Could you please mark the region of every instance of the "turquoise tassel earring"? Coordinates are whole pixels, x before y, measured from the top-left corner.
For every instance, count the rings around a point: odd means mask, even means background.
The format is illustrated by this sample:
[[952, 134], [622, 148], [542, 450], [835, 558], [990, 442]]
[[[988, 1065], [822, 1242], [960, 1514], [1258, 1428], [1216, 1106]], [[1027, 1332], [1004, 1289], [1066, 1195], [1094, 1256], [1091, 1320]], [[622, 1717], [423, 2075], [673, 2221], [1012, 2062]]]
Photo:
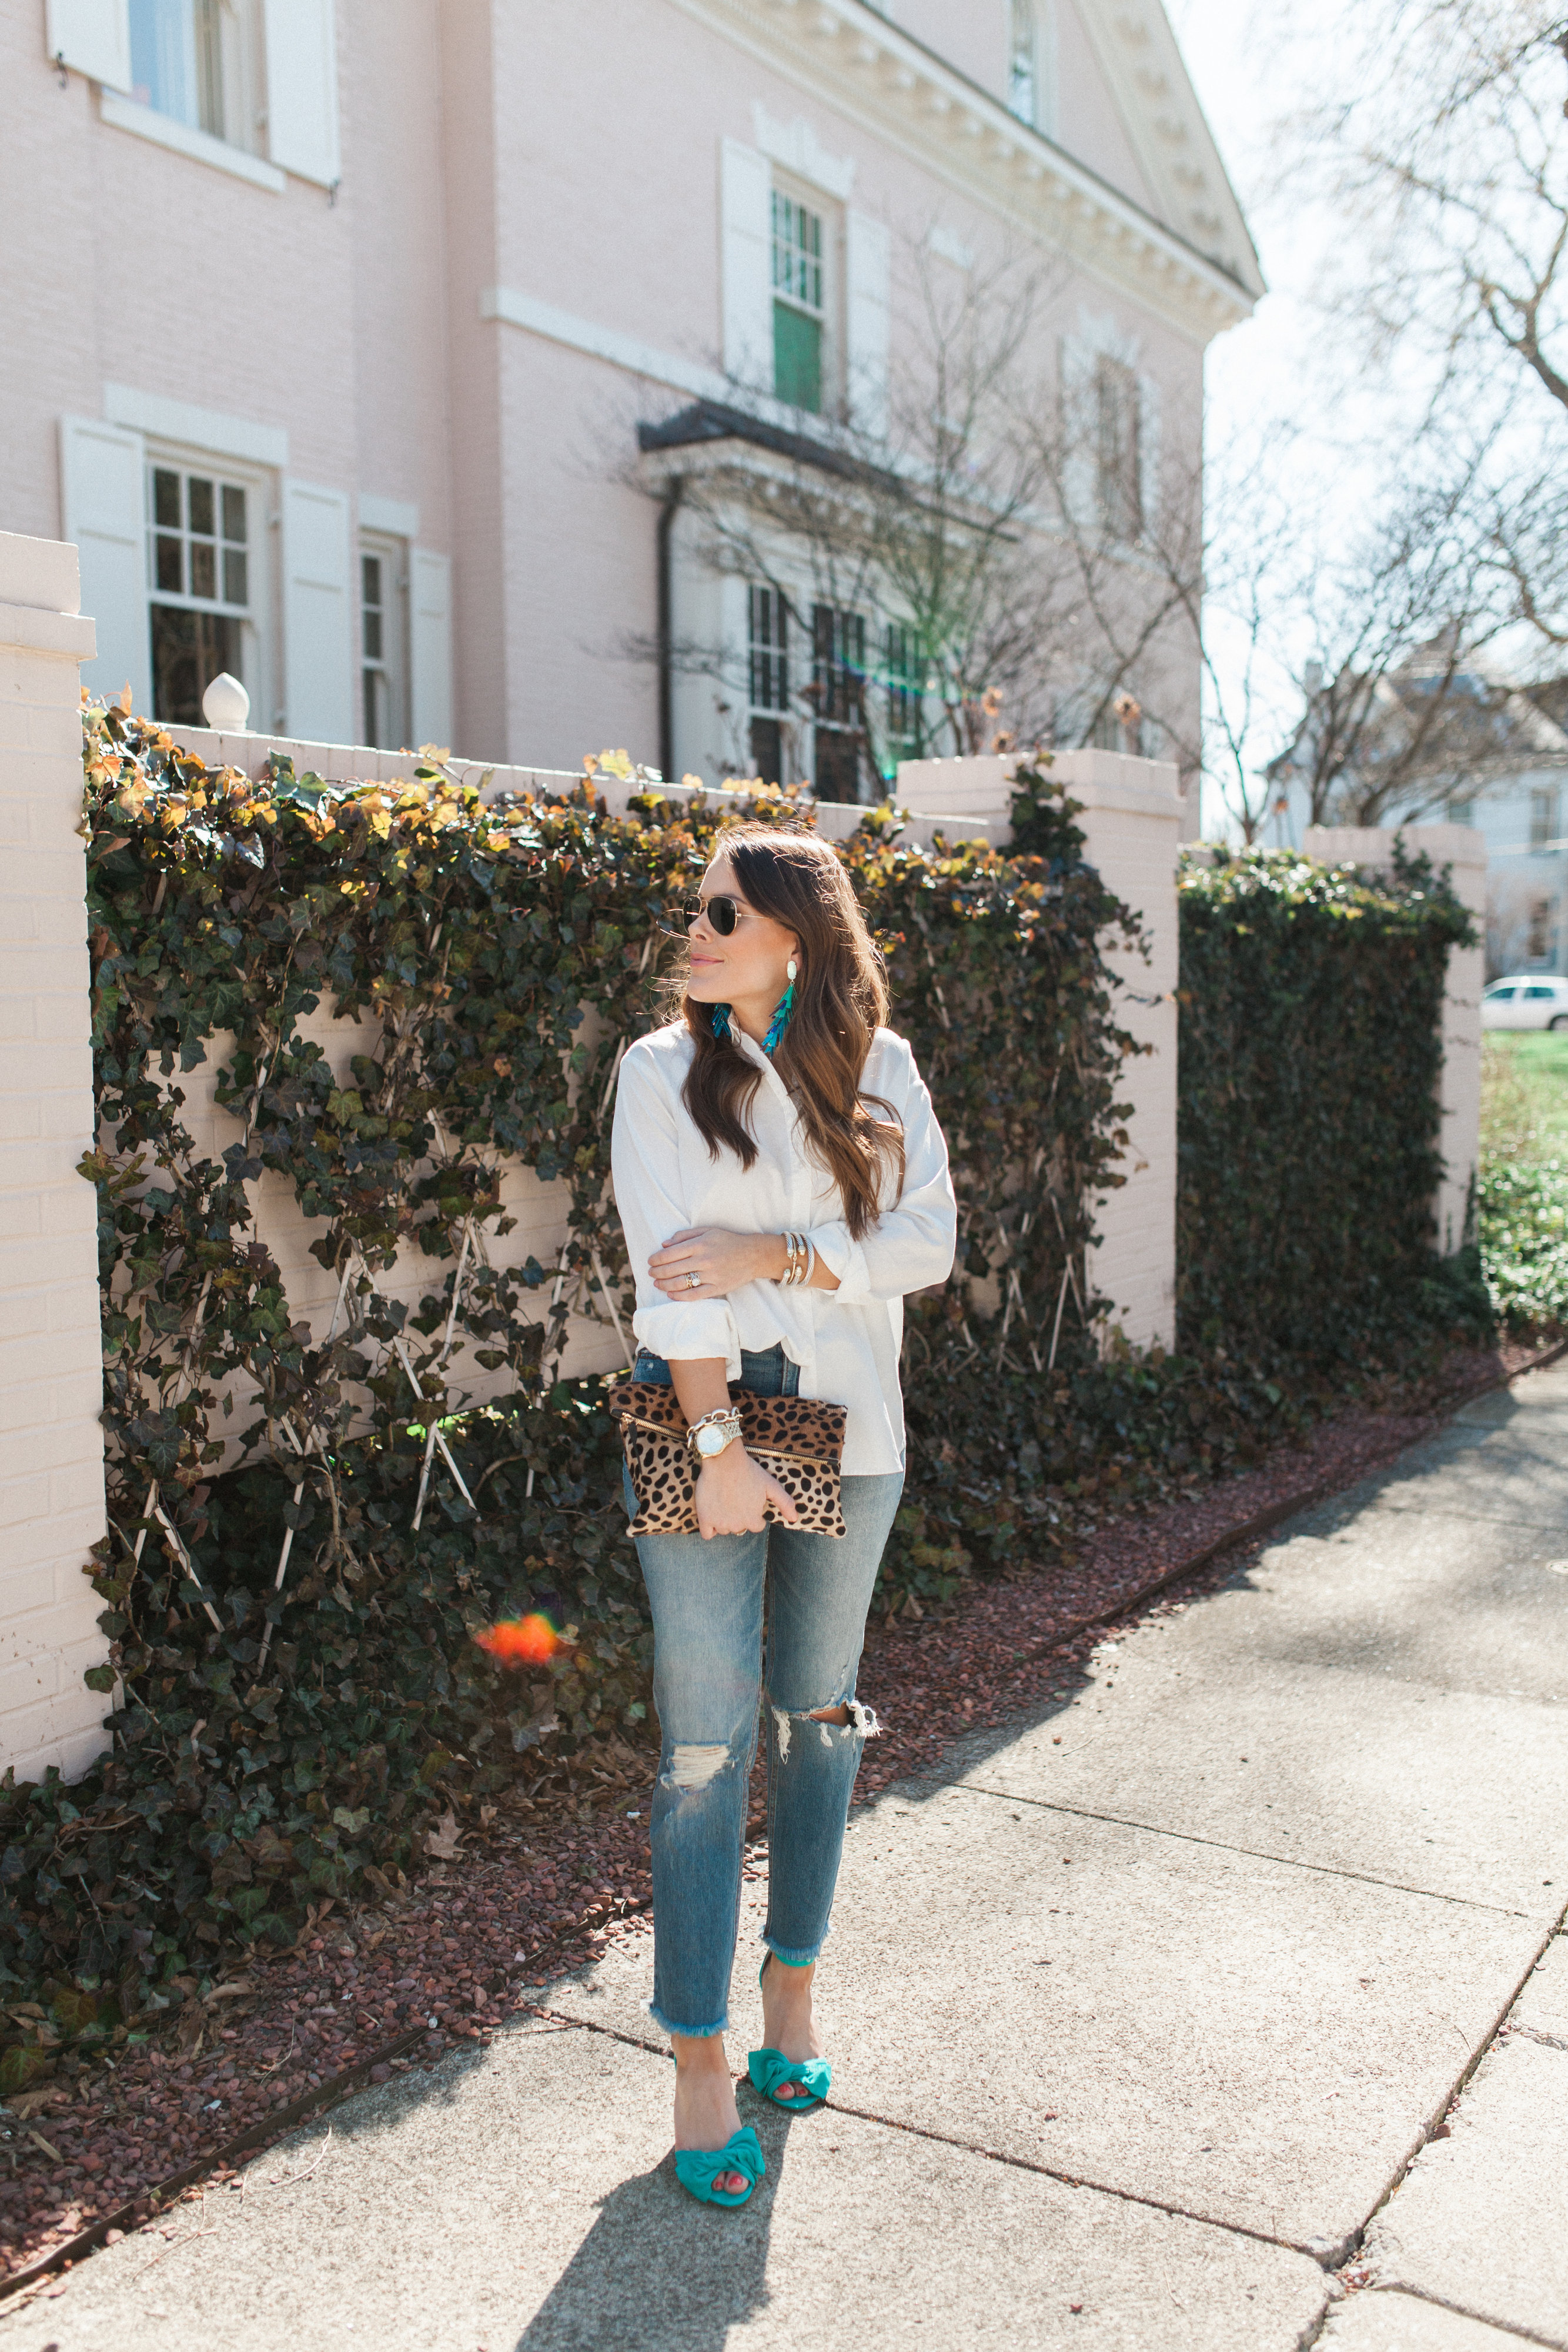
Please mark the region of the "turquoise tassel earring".
[[793, 1013], [795, 1003], [795, 983], [798, 974], [797, 961], [792, 956], [787, 963], [787, 989], [777, 1008], [763, 1042], [763, 1050], [769, 1057], [773, 1055]]
[[714, 1036], [720, 1043], [731, 1042], [729, 1024], [730, 1008], [728, 1004], [717, 1004], [714, 1009], [711, 1018], [711, 1026]]

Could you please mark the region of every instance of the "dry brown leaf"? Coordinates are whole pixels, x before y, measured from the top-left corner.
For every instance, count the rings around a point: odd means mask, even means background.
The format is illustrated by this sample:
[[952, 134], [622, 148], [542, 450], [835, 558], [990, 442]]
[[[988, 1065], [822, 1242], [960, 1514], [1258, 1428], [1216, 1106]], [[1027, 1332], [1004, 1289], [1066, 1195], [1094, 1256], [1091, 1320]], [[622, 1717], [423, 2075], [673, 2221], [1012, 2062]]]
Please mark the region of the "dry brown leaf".
[[57, 2164], [63, 2164], [65, 2159], [59, 2151], [39, 2133], [35, 2129], [30, 2128], [26, 2136], [47, 2156]]
[[11, 2095], [5, 2102], [6, 2109], [19, 2120], [25, 2121], [33, 2116], [43, 2111], [62, 2098], [63, 2095], [55, 2085], [50, 2084], [38, 2089]]
[[454, 1811], [449, 1808], [442, 1816], [436, 1826], [428, 1832], [423, 1842], [425, 1853], [433, 1858], [445, 1861], [455, 1858], [460, 1847], [462, 1837]]

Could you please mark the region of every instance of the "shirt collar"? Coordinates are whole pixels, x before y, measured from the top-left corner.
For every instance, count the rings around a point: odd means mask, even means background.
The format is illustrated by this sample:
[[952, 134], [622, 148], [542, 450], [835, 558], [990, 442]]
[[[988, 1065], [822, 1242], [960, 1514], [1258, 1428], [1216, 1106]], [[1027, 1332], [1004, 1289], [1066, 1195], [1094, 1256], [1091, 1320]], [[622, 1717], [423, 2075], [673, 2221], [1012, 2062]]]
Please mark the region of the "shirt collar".
[[761, 1046], [732, 1021], [730, 1027], [731, 1039], [739, 1048], [765, 1075], [766, 1078], [785, 1101], [789, 1101], [789, 1091], [770, 1057], [765, 1054]]

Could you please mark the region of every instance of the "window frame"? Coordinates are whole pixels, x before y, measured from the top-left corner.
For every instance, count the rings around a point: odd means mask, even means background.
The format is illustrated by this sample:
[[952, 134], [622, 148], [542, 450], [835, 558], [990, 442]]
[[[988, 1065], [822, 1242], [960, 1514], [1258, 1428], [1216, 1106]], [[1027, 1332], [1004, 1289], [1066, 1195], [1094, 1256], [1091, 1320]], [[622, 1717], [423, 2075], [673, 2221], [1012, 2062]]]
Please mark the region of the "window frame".
[[[844, 228], [842, 207], [821, 191], [776, 170], [769, 174], [768, 273], [772, 362], [770, 389], [775, 399], [807, 415], [835, 415], [841, 404], [840, 378], [844, 340], [841, 323], [843, 281], [842, 253]], [[780, 388], [778, 313], [780, 308], [813, 321], [818, 329], [818, 404], [814, 409]], [[779, 263], [780, 246], [778, 226], [779, 205], [789, 206], [818, 225], [821, 250], [809, 256], [820, 277], [820, 305], [780, 287]]]
[[[144, 444], [143, 479], [147, 644], [151, 663], [154, 609], [159, 606], [215, 614], [237, 621], [241, 634], [241, 679], [250, 698], [252, 725], [266, 730], [277, 702], [273, 660], [277, 638], [274, 602], [276, 587], [270, 544], [277, 505], [275, 481], [269, 468], [147, 436]], [[246, 497], [247, 603], [239, 606], [224, 598], [203, 598], [191, 593], [161, 589], [157, 583], [155, 474], [169, 471], [212, 482], [220, 508], [222, 487], [240, 488]], [[188, 491], [182, 488], [183, 514], [189, 512]], [[187, 547], [192, 534], [183, 525], [181, 538]]]
[[[901, 760], [924, 757], [925, 743], [924, 715], [926, 663], [914, 624], [897, 619], [883, 619], [883, 693], [886, 716], [885, 746], [891, 781]], [[898, 724], [901, 717], [906, 720], [913, 714], [914, 726]]]
[[[174, 0], [188, 14], [194, 114], [180, 113], [152, 100], [150, 85], [132, 83], [127, 100], [161, 121], [252, 157], [265, 159], [266, 88], [263, 0]], [[128, 14], [136, 10], [139, 0], [128, 0]], [[131, 37], [134, 45], [138, 35], [132, 24]]]
[[[850, 607], [841, 607], [819, 600], [812, 604], [811, 638], [811, 698], [813, 715], [813, 776], [821, 797], [820, 772], [824, 737], [855, 746], [855, 788], [853, 804], [862, 804], [870, 750], [867, 725], [866, 615]], [[850, 709], [842, 709], [846, 681]]]
[[1561, 795], [1558, 786], [1531, 787], [1530, 807], [1529, 845], [1532, 851], [1544, 851], [1552, 842], [1559, 837]]
[[1136, 367], [1114, 352], [1098, 349], [1094, 353], [1092, 383], [1092, 455], [1095, 472], [1095, 509], [1103, 530], [1118, 544], [1134, 546], [1143, 537], [1145, 524], [1143, 477], [1143, 389]]
[[[1009, 113], [1033, 130], [1040, 128], [1040, 47], [1039, 21], [1033, 0], [1010, 0], [1009, 14], [1009, 41], [1005, 102]], [[1020, 74], [1020, 60], [1027, 70]]]
[[[360, 528], [356, 542], [357, 642], [359, 649], [358, 703], [363, 741], [368, 747], [393, 751], [410, 746], [412, 662], [410, 646], [412, 559], [410, 542], [400, 535]], [[379, 562], [391, 576], [391, 602], [385, 596], [379, 609], [382, 619], [382, 652], [375, 660], [368, 653], [364, 569], [367, 559]], [[377, 745], [368, 725], [367, 694], [372, 671], [387, 680], [390, 742]]]

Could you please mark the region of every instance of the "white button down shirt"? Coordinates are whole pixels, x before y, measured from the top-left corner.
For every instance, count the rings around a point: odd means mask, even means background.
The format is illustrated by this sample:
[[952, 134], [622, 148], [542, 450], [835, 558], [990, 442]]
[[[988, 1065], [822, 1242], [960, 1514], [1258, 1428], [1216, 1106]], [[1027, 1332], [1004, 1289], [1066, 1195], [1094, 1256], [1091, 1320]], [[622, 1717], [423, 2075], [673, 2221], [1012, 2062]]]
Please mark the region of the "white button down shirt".
[[[684, 1023], [663, 1027], [628, 1048], [619, 1074], [612, 1138], [613, 1186], [638, 1290], [633, 1330], [641, 1345], [666, 1360], [726, 1359], [730, 1379], [739, 1378], [741, 1350], [762, 1351], [779, 1344], [800, 1370], [800, 1394], [842, 1403], [849, 1411], [842, 1468], [844, 1475], [888, 1475], [904, 1466], [904, 1425], [898, 1370], [904, 1295], [946, 1280], [954, 1257], [956, 1214], [946, 1145], [907, 1042], [887, 1029], [876, 1030], [861, 1080], [862, 1094], [885, 1102], [903, 1127], [906, 1158], [903, 1191], [859, 1243], [850, 1236], [837, 1185], [810, 1156], [790, 1095], [762, 1049], [736, 1030], [739, 1048], [762, 1072], [749, 1118], [759, 1152], [749, 1171], [723, 1146], [715, 1159], [680, 1098], [695, 1045]], [[687, 1302], [665, 1297], [648, 1274], [648, 1257], [683, 1229], [706, 1225], [747, 1233], [803, 1232], [840, 1282], [836, 1292], [754, 1281], [721, 1298]]]

